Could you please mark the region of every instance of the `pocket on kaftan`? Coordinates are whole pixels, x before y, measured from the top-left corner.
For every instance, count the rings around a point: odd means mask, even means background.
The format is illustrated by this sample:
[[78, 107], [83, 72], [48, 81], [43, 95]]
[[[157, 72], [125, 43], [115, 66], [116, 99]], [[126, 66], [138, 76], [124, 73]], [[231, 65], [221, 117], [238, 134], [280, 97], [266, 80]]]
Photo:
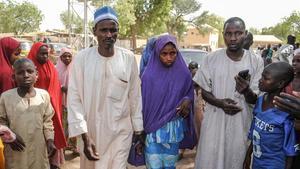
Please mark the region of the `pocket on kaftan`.
[[107, 96], [111, 98], [112, 98], [113, 101], [121, 101], [123, 98], [126, 92], [127, 87], [128, 85], [128, 81], [124, 80], [114, 77], [112, 77], [111, 85], [109, 85], [108, 90]]

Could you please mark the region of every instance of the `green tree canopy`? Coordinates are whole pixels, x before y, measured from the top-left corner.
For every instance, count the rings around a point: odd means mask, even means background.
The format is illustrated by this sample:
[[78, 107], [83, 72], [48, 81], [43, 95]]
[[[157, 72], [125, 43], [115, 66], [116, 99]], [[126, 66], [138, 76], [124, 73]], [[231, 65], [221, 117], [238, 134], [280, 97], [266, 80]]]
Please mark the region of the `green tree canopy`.
[[12, 32], [18, 35], [21, 34], [28, 32], [36, 31], [38, 30], [43, 18], [43, 16], [40, 10], [33, 4], [29, 2], [23, 2], [20, 4], [18, 4], [12, 1], [8, 1], [4, 2], [0, 2], [0, 14], [1, 12], [0, 18], [1, 22], [0, 23], [0, 31], [4, 33]]
[[274, 26], [270, 27], [266, 27], [262, 29], [262, 34], [270, 34], [274, 35], [282, 40], [286, 41], [288, 35], [291, 34], [295, 35], [298, 41], [300, 40], [300, 12], [296, 11], [293, 11], [290, 16], [282, 18], [282, 21], [278, 23]]
[[218, 46], [223, 46], [224, 44], [222, 33], [223, 29], [224, 21], [225, 23], [224, 18], [221, 17], [215, 14], [211, 13], [208, 12], [210, 11], [203, 11], [202, 14], [195, 18], [194, 23], [201, 34], [204, 34], [208, 32], [211, 28], [207, 26], [207, 25], [211, 26], [215, 28], [219, 31]]
[[65, 11], [60, 14], [60, 18], [62, 22], [66, 29], [68, 29], [70, 25], [72, 29], [72, 32], [77, 33], [82, 33], [83, 31], [83, 20], [80, 16], [73, 12], [70, 12], [70, 20], [68, 17], [68, 11]]
[[189, 15], [194, 13], [200, 9], [201, 5], [198, 1], [194, 0], [172, 0], [172, 9], [166, 24], [167, 26], [167, 31], [171, 34], [177, 35], [178, 38], [181, 38], [183, 34], [186, 30], [186, 22], [191, 22], [191, 20], [186, 20], [185, 17]]
[[169, 15], [169, 11], [171, 10], [171, 0], [118, 0], [115, 7], [119, 15], [120, 29], [120, 35], [124, 37], [131, 37], [132, 39], [133, 48], [136, 49], [136, 40], [137, 36], [143, 37], [147, 37], [156, 34], [162, 33], [165, 29], [165, 22]]

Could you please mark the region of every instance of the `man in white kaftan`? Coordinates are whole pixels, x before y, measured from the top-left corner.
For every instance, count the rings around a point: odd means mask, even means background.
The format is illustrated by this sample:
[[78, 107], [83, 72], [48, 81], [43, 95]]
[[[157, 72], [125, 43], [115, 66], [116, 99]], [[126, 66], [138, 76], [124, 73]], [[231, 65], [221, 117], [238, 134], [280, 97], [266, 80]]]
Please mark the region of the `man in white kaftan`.
[[261, 76], [263, 69], [263, 60], [258, 56], [247, 50], [240, 49], [243, 53], [239, 61], [232, 60], [227, 54], [226, 49], [221, 49], [207, 55], [203, 61], [193, 80], [204, 90], [211, 93], [217, 99], [221, 99], [229, 98], [238, 103], [236, 105], [242, 108], [242, 110], [235, 114], [224, 113], [223, 109], [212, 104], [206, 103], [204, 110], [204, 116], [201, 127], [201, 132], [197, 152], [195, 169], [242, 169], [244, 159], [248, 146], [247, 136], [252, 118], [252, 110], [250, 105], [246, 101], [244, 96], [236, 91], [236, 83], [235, 78], [241, 70], [249, 69], [250, 79], [249, 86], [253, 92], [258, 93], [258, 82]]
[[[143, 126], [141, 108], [141, 97], [140, 82], [137, 65], [134, 55], [131, 51], [114, 46], [110, 57], [99, 54], [107, 49], [102, 47], [111, 42], [111, 40], [101, 41], [98, 36], [99, 46], [88, 48], [78, 53], [73, 62], [70, 76], [68, 92], [68, 113], [69, 133], [70, 137], [86, 134], [95, 145], [95, 150], [99, 155], [99, 160], [96, 159], [92, 160], [88, 159], [86, 152], [82, 153], [83, 145], [81, 145], [81, 158], [80, 162], [81, 169], [125, 169], [134, 130], [135, 131], [143, 131]], [[102, 33], [110, 36], [113, 32], [103, 32], [103, 27], [109, 31], [113, 31], [111, 25], [116, 26], [115, 20], [106, 20], [95, 26], [96, 31], [101, 31], [93, 34], [99, 36], [103, 36], [98, 34]]]

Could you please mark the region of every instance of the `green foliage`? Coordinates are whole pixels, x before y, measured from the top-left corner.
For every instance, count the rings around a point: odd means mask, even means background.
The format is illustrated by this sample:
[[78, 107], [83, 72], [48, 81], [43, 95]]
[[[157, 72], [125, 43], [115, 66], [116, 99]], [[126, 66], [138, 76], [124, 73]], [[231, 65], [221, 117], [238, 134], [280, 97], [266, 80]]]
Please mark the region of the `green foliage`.
[[119, 36], [122, 37], [128, 37], [128, 36], [130, 33], [130, 27], [135, 24], [136, 16], [135, 18], [134, 11], [135, 11], [133, 1], [135, 0], [118, 0], [116, 6], [115, 4], [115, 8], [118, 14], [119, 26]]
[[[90, 4], [93, 6], [97, 8], [105, 5], [111, 5], [111, 3], [115, 0], [87, 0], [92, 2]], [[76, 0], [79, 2], [84, 2], [84, 0]]]
[[195, 12], [199, 10], [201, 6], [201, 4], [196, 0], [174, 0], [172, 1], [173, 7], [173, 12], [174, 10], [173, 15], [176, 16], [185, 16]]
[[12, 1], [7, 1], [6, 3], [4, 2], [0, 2], [0, 14], [1, 12], [0, 21], [0, 32], [6, 33], [8, 32], [12, 32], [16, 34], [21, 34], [38, 30], [43, 18], [43, 16], [40, 10], [33, 4], [29, 2], [23, 2], [20, 4], [15, 3]]
[[250, 32], [254, 35], [258, 35], [261, 34], [261, 30], [253, 27], [251, 27], [247, 30]]
[[196, 17], [194, 23], [201, 34], [204, 34], [208, 32], [210, 28], [211, 27], [207, 27], [207, 25], [211, 26], [219, 31], [219, 37], [218, 46], [222, 46], [224, 43], [222, 35], [223, 27], [225, 21], [223, 20], [225, 19], [219, 16], [214, 14], [210, 14], [209, 11], [204, 11], [200, 16]]
[[120, 27], [120, 37], [132, 37], [133, 39], [137, 36], [144, 37], [152, 36], [154, 34], [159, 34], [165, 31], [166, 29], [164, 24], [171, 9], [171, 0], [165, 0], [163, 1], [159, 0], [118, 0], [115, 5], [114, 8], [117, 10], [119, 19]]
[[60, 18], [66, 29], [68, 29], [70, 25], [72, 29], [72, 32], [77, 33], [83, 33], [83, 28], [84, 24], [83, 23], [83, 19], [75, 13], [71, 12], [70, 13], [70, 21], [68, 18], [68, 11], [65, 11], [60, 14]]
[[172, 9], [166, 24], [167, 28], [167, 29], [170, 34], [177, 35], [177, 36], [180, 40], [183, 34], [186, 30], [186, 22], [191, 22], [190, 20], [186, 20], [183, 18], [190, 14], [192, 14], [200, 9], [201, 5], [198, 1], [194, 0], [173, 0], [172, 3]]
[[136, 19], [134, 27], [135, 26], [137, 29], [137, 34], [143, 36], [148, 36], [152, 32], [156, 32], [157, 30], [161, 30], [162, 26], [166, 21], [169, 15], [169, 11], [171, 10], [171, 1], [169, 0], [134, 0], [134, 15]]
[[293, 11], [290, 16], [286, 17], [283, 18], [282, 21], [274, 26], [270, 27], [266, 27], [262, 29], [262, 34], [270, 34], [274, 35], [284, 41], [286, 41], [287, 36], [290, 34], [294, 34], [299, 42], [300, 36], [300, 13], [296, 11]]

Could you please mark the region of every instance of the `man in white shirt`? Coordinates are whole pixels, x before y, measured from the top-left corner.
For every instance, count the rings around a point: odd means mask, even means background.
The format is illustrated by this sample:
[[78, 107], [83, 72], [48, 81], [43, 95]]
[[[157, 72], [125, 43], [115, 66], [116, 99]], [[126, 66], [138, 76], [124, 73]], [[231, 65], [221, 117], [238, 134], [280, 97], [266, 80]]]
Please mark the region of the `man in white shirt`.
[[118, 20], [115, 11], [111, 8], [106, 6], [96, 10], [94, 17], [94, 26], [93, 31], [98, 41], [98, 45], [84, 50], [78, 53], [73, 62], [70, 76], [68, 94], [68, 110], [69, 136], [72, 137], [81, 135], [83, 142], [83, 150], [81, 157], [80, 165], [81, 169], [125, 169], [133, 134], [140, 136], [143, 130], [143, 125], [141, 109], [141, 97], [140, 82], [137, 65], [134, 55], [131, 51], [118, 47], [114, 46], [118, 33]]

